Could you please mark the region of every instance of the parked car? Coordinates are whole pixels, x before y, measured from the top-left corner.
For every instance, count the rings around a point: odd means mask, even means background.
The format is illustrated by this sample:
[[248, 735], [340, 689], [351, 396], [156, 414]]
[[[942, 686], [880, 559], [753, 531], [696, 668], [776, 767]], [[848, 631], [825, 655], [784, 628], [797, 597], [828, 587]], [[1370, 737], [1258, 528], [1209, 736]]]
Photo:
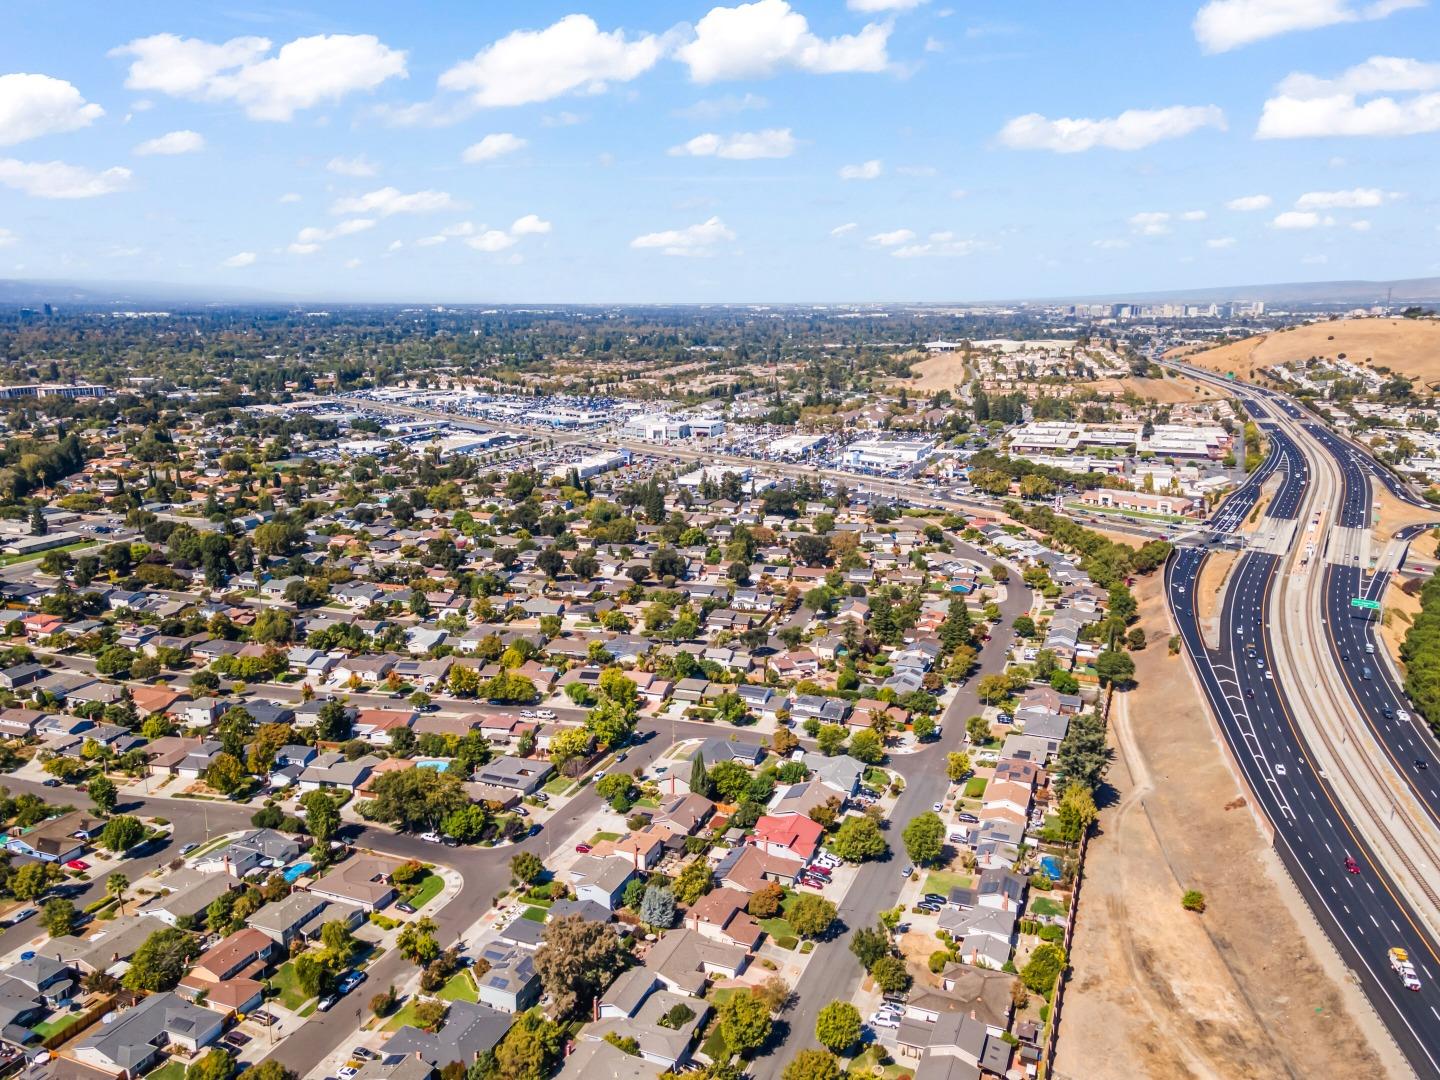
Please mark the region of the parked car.
[[592, 849], [591, 845], [583, 843], [575, 845], [575, 852], [582, 854], [588, 854]]
[[61, 786], [61, 781], [57, 778], [52, 777], [46, 779], [42, 782], [42, 786], [49, 788], [53, 788]]
[[85, 871], [89, 869], [89, 864], [79, 859], [73, 859], [64, 864], [69, 869], [77, 871]]
[[535, 715], [537, 719], [546, 720], [555, 720], [557, 715], [553, 710], [547, 709], [540, 709], [535, 711]]
[[339, 995], [345, 995], [365, 981], [367, 977], [365, 972], [352, 970], [341, 976], [337, 983], [336, 990]]
[[416, 909], [411, 905], [404, 902], [396, 903], [396, 910], [406, 914], [412, 914], [416, 912]]
[[319, 1011], [326, 1012], [330, 1010], [338, 1000], [338, 995], [331, 994], [321, 998], [316, 1007]]
[[180, 848], [179, 853], [182, 856], [187, 855], [198, 847], [198, 843], [192, 842], [184, 845]]
[[901, 874], [902, 878], [909, 878], [914, 872], [914, 866], [908, 864], [902, 869]]
[[380, 1055], [366, 1047], [362, 1046], [355, 1046], [351, 1052], [351, 1056], [359, 1060], [366, 1061], [372, 1061], [379, 1060]]
[[870, 1018], [869, 1022], [872, 1027], [895, 1028], [899, 1027], [899, 1020], [886, 1016], [875, 1015]]
[[439, 844], [443, 841], [439, 834], [432, 831], [420, 834], [419, 839], [425, 842]]
[[947, 902], [947, 898], [938, 894], [925, 894], [924, 900], [942, 905]]

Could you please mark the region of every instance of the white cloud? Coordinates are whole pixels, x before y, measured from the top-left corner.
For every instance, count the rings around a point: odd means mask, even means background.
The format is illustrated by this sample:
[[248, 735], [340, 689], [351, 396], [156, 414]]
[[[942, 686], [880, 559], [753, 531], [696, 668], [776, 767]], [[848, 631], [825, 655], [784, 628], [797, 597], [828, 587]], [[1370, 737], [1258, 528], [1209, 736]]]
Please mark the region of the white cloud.
[[894, 249], [891, 253], [896, 258], [953, 257], [966, 256], [990, 246], [982, 242], [959, 238], [949, 231], [930, 233], [925, 242], [908, 244]]
[[541, 122], [542, 126], [551, 128], [575, 126], [583, 122], [583, 117], [573, 112], [563, 110], [558, 113], [542, 117]]
[[287, 250], [294, 254], [313, 254], [325, 242], [371, 229], [376, 225], [375, 219], [361, 218], [343, 220], [330, 228], [317, 227], [313, 226], [302, 228], [297, 235], [296, 240], [289, 245]]
[[514, 106], [550, 100], [570, 92], [600, 93], [612, 83], [631, 81], [652, 68], [664, 53], [661, 40], [652, 34], [629, 39], [623, 30], [603, 33], [589, 16], [573, 13], [541, 31], [517, 30], [481, 50], [472, 59], [458, 63], [440, 75], [441, 88], [468, 93], [473, 104], [480, 107]]
[[796, 141], [790, 129], [768, 129], [756, 132], [743, 132], [726, 135], [707, 133], [696, 136], [685, 143], [671, 148], [668, 152], [673, 156], [714, 156], [727, 159], [744, 160], [767, 158], [784, 158], [790, 156], [796, 148]]
[[1382, 19], [1397, 11], [1424, 5], [1424, 0], [1384, 0], [1358, 5], [1345, 0], [1210, 0], [1196, 14], [1193, 29], [1197, 40], [1206, 52], [1215, 53], [1222, 52], [1263, 39], [1296, 31], [1309, 30], [1344, 23]]
[[1256, 132], [1256, 138], [1291, 138], [1347, 136], [1403, 136], [1440, 131], [1440, 64], [1395, 57], [1375, 56], [1344, 71], [1335, 79], [1324, 79], [1304, 73], [1293, 73], [1279, 84], [1276, 95], [1266, 100]]
[[812, 33], [805, 16], [793, 10], [785, 0], [759, 0], [733, 7], [713, 7], [695, 26], [695, 38], [676, 50], [676, 57], [688, 66], [691, 78], [700, 83], [769, 76], [786, 67], [816, 74], [884, 71], [888, 66], [887, 44], [891, 27], [885, 23], [870, 23], [854, 34], [823, 39]]
[[492, 253], [504, 250], [512, 246], [518, 242], [518, 238], [505, 231], [492, 229], [484, 231], [470, 238], [465, 242], [471, 247], [483, 252]]
[[1290, 230], [1305, 230], [1334, 224], [1333, 218], [1321, 215], [1312, 211], [1285, 211], [1276, 216], [1271, 223], [1274, 228]]
[[845, 235], [855, 231], [858, 227], [858, 223], [854, 222], [847, 222], [835, 227], [830, 230], [830, 235], [836, 237]]
[[476, 164], [494, 160], [506, 155], [516, 152], [528, 145], [528, 140], [510, 133], [492, 133], [485, 135], [482, 139], [466, 148], [462, 153], [462, 161], [469, 164]]
[[916, 239], [916, 234], [910, 229], [901, 228], [896, 230], [872, 235], [869, 241], [882, 247], [894, 247], [908, 243]]
[[78, 89], [67, 81], [40, 74], [15, 73], [0, 76], [0, 145], [12, 145], [39, 136], [73, 131], [88, 126], [105, 113], [104, 109], [96, 104], [86, 102]]
[[9, 229], [0, 228], [0, 247], [6, 247], [15, 245], [18, 241], [18, 237]]
[[340, 198], [333, 203], [330, 209], [333, 214], [376, 214], [386, 217], [399, 213], [426, 213], [456, 208], [456, 202], [448, 192], [431, 190], [403, 193], [392, 185], [357, 196]]
[[856, 180], [867, 181], [877, 179], [882, 173], [883, 169], [882, 162], [876, 158], [860, 164], [853, 164], [842, 166], [838, 171], [838, 176], [843, 180]]
[[256, 261], [257, 257], [255, 252], [247, 251], [243, 251], [231, 256], [222, 261], [221, 266], [227, 268], [243, 268], [251, 265]]
[[352, 257], [344, 262], [343, 267], [346, 269], [354, 269], [362, 265], [362, 260]]
[[510, 230], [511, 234], [516, 236], [533, 235], [541, 235], [550, 233], [553, 225], [548, 221], [543, 220], [534, 214], [528, 214], [517, 219], [512, 224]]
[[679, 229], [673, 229], [643, 234], [634, 238], [629, 246], [636, 249], [659, 249], [664, 254], [672, 256], [704, 256], [712, 254], [716, 244], [735, 239], [735, 234], [719, 217], [713, 216], [705, 221]]
[[1309, 192], [1301, 195], [1295, 204], [1297, 209], [1301, 210], [1370, 208], [1380, 206], [1396, 196], [1376, 188], [1356, 188], [1348, 190], [1324, 192]]
[[1223, 237], [1213, 238], [1206, 241], [1206, 247], [1213, 249], [1226, 249], [1235, 246], [1237, 242], [1236, 238], [1232, 236], [1227, 236]]
[[331, 158], [325, 165], [327, 171], [340, 175], [357, 178], [366, 178], [376, 176], [379, 171], [379, 166], [367, 158], [363, 154], [348, 158], [339, 156]]
[[109, 52], [111, 56], [132, 57], [125, 86], [137, 90], [153, 90], [173, 96], [209, 101], [234, 102], [255, 120], [288, 121], [300, 110], [335, 102], [354, 92], [372, 90], [391, 78], [406, 76], [405, 52], [389, 48], [372, 35], [318, 35], [294, 39], [270, 56], [272, 41], [262, 37], [239, 37], [220, 44], [164, 33], [134, 40]]
[[177, 130], [141, 143], [134, 148], [134, 153], [141, 156], [156, 155], [179, 155], [197, 152], [204, 149], [206, 144], [203, 136], [197, 132], [189, 130]]
[[293, 192], [288, 192], [281, 195], [278, 200], [281, 203], [297, 203], [302, 201], [302, 197], [299, 193]]
[[1273, 202], [1271, 196], [1264, 194], [1259, 194], [1233, 198], [1225, 203], [1226, 207], [1231, 210], [1245, 212], [1257, 211], [1269, 208]]
[[1362, 219], [1351, 222], [1349, 226], [1352, 230], [1359, 232], [1368, 232], [1371, 228], [1371, 221]]
[[436, 246], [447, 242], [447, 236], [437, 234], [419, 238], [415, 242], [416, 245], [422, 247]]
[[929, 0], [847, 0], [847, 7], [851, 10], [863, 13], [876, 13], [880, 12], [910, 10], [922, 5]]
[[1179, 215], [1179, 220], [1186, 222], [1196, 222], [1206, 220], [1208, 216], [1206, 211], [1202, 210], [1191, 210], [1183, 212]]
[[1017, 149], [1049, 150], [1059, 153], [1081, 152], [1098, 147], [1120, 150], [1137, 150], [1160, 141], [1185, 136], [1207, 126], [1225, 131], [1226, 124], [1222, 110], [1216, 106], [1175, 106], [1151, 110], [1127, 110], [1116, 117], [1099, 119], [1071, 118], [1049, 119], [1035, 112], [1008, 121], [999, 134], [1000, 141], [1006, 146]]
[[113, 167], [99, 172], [59, 161], [41, 162], [26, 162], [13, 159], [0, 159], [0, 184], [39, 198], [62, 199], [89, 198], [113, 193], [127, 187], [133, 173], [125, 167]]
[[1105, 250], [1120, 250], [1127, 249], [1131, 246], [1129, 241], [1121, 238], [1105, 238], [1092, 241], [1092, 246], [1098, 249]]
[[1169, 225], [1172, 215], [1167, 212], [1141, 212], [1133, 215], [1128, 219], [1131, 226], [1138, 234], [1151, 236], [1168, 234], [1171, 230]]

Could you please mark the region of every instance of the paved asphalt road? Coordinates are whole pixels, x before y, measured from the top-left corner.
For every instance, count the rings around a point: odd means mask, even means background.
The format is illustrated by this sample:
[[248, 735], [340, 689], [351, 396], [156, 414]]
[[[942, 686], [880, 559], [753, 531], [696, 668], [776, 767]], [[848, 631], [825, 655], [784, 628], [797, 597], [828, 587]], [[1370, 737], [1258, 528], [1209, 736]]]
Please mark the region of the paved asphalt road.
[[[1419, 1076], [1440, 1077], [1435, 1048], [1440, 1031], [1440, 961], [1414, 915], [1389, 880], [1379, 859], [1365, 846], [1326, 782], [1318, 773], [1298, 732], [1284, 688], [1265, 675], [1270, 666], [1268, 616], [1270, 586], [1280, 560], [1269, 554], [1247, 553], [1236, 567], [1221, 615], [1219, 649], [1207, 649], [1190, 601], [1206, 552], [1199, 547], [1180, 550], [1166, 567], [1167, 594], [1198, 677], [1248, 785], [1275, 828], [1276, 850], [1323, 929], [1359, 980], [1362, 988]], [[1407, 948], [1420, 969], [1421, 991], [1407, 993], [1387, 966], [1386, 949], [1396, 945]], [[1277, 513], [1295, 514], [1303, 479], [1296, 468], [1272, 504]], [[1356, 860], [1362, 873], [1348, 874], [1343, 863], [1347, 854]], [[1242, 489], [1241, 499], [1254, 497]]]
[[[887, 839], [893, 852], [887, 860], [863, 864], [839, 908], [841, 932], [817, 948], [796, 989], [793, 1007], [782, 1016], [768, 1050], [752, 1062], [749, 1074], [755, 1080], [773, 1080], [800, 1049], [818, 1045], [814, 1033], [819, 1011], [832, 1001], [850, 999], [863, 973], [848, 944], [854, 930], [875, 925], [880, 911], [893, 907], [903, 884], [899, 871], [908, 864], [901, 835], [904, 825], [942, 799], [949, 785], [945, 756], [965, 744], [965, 719], [982, 710], [973, 682], [958, 692], [942, 718], [942, 737], [919, 753], [893, 756], [888, 767], [904, 776], [906, 786], [891, 813]], [[981, 651], [977, 671], [999, 671], [1011, 639], [1009, 628], [1013, 619], [1029, 611], [1032, 593], [1012, 576], [1001, 623]], [[978, 558], [979, 553], [967, 548], [965, 553]]]

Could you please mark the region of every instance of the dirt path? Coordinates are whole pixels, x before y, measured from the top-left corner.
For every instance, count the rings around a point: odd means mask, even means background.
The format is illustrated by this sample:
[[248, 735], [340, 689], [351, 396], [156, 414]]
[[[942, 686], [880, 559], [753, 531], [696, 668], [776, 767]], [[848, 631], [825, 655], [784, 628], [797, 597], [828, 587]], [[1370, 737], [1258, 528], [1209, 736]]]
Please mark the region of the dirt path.
[[[1110, 735], [1118, 753], [1109, 778], [1119, 797], [1101, 812], [1100, 832], [1090, 850], [1072, 959], [1075, 975], [1062, 1020], [1055, 1075], [1065, 1080], [1285, 1078], [1332, 1076], [1406, 1076], [1409, 1072], [1282, 871], [1235, 781], [1182, 659], [1153, 646], [1136, 655], [1139, 686], [1116, 711]], [[1160, 598], [1160, 578], [1152, 576], [1140, 586], [1141, 623], [1152, 641], [1164, 641], [1171, 631]], [[1210, 908], [1200, 917], [1183, 912], [1178, 901], [1188, 887], [1204, 891]]]

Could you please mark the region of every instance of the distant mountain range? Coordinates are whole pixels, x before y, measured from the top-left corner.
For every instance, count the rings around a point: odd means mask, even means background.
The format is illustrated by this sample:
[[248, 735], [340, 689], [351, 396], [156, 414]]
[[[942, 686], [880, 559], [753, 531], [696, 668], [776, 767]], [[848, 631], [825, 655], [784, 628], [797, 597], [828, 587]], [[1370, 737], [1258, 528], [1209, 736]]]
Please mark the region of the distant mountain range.
[[[1359, 280], [1265, 284], [1156, 291], [1145, 291], [991, 301], [1009, 303], [1210, 303], [1262, 301], [1269, 305], [1291, 304], [1357, 306], [1385, 303], [1388, 292], [1393, 307], [1414, 303], [1433, 304], [1440, 302], [1440, 277], [1371, 281]], [[160, 282], [114, 282], [79, 280], [0, 280], [0, 306], [36, 307], [45, 304], [93, 309], [161, 309], [172, 306], [236, 305], [283, 305], [320, 301], [258, 290], [203, 284], [184, 285]], [[420, 301], [396, 298], [395, 304], [412, 304]], [[346, 303], [335, 298], [327, 303]], [[491, 303], [477, 298], [473, 303]]]

